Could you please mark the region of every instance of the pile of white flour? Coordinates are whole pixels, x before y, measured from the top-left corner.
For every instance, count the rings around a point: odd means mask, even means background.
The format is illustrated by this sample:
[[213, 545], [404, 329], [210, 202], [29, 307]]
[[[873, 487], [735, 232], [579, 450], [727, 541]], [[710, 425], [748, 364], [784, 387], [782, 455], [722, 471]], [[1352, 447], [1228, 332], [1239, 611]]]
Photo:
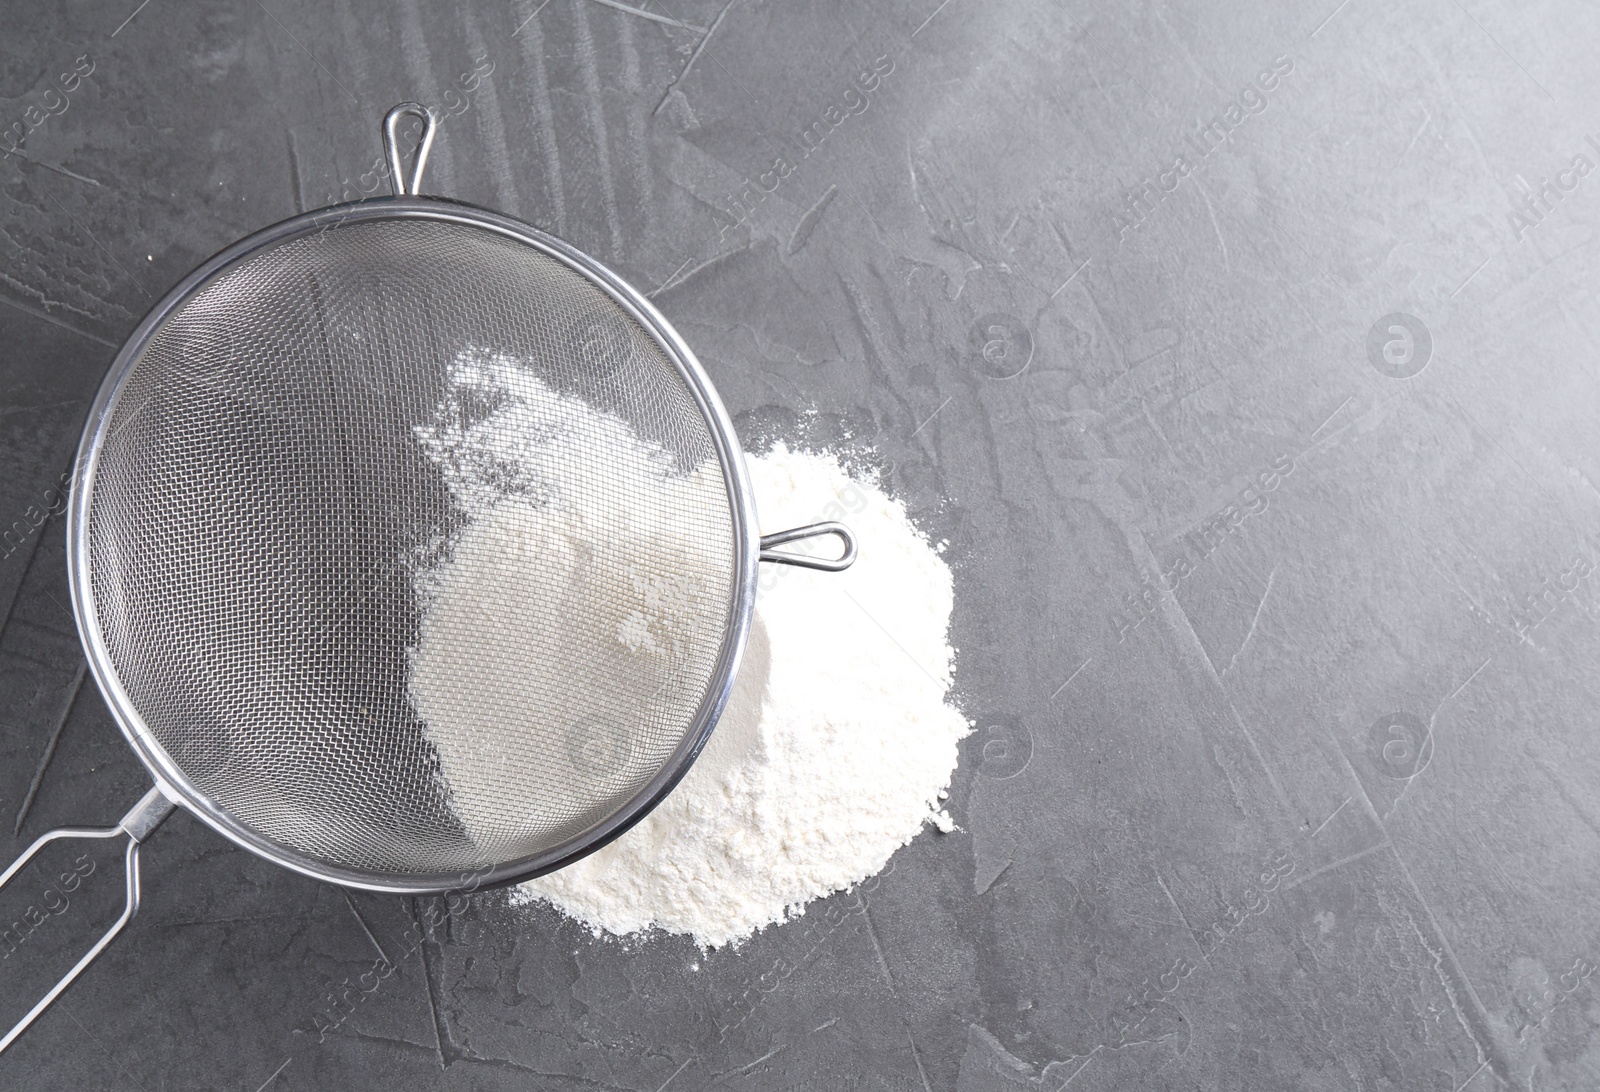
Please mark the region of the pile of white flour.
[[[952, 574], [900, 504], [869, 483], [853, 480], [832, 456], [778, 449], [747, 461], [762, 525], [768, 532], [835, 518], [848, 524], [860, 543], [857, 562], [842, 574], [763, 564], [752, 629], [730, 702], [702, 755], [673, 793], [630, 831], [595, 854], [516, 890], [519, 901], [546, 900], [597, 931], [625, 934], [657, 927], [715, 946], [736, 942], [817, 898], [868, 879], [927, 825], [953, 829], [941, 804], [969, 722], [946, 702], [954, 654], [946, 638], [952, 607]], [[465, 521], [416, 574], [421, 621], [409, 662], [408, 695], [437, 753], [454, 810], [474, 843], [490, 857], [534, 823], [553, 829], [587, 820], [561, 811], [568, 787], [606, 777], [620, 804], [661, 759], [622, 748], [581, 754], [586, 724], [631, 725], [628, 694], [652, 693], [692, 668], [695, 644], [682, 629], [697, 582], [662, 575], [707, 570], [669, 520], [722, 481], [714, 462], [685, 475], [620, 419], [550, 389], [523, 361], [473, 350], [452, 363], [446, 397], [432, 425], [415, 430]], [[539, 573], [543, 601], [572, 604], [556, 624], [536, 625], [501, 606], [515, 600], [531, 572]], [[669, 498], [652, 512], [622, 503], [603, 477], [623, 472]], [[532, 801], [509, 818], [499, 784], [533, 785]], [[837, 549], [832, 537], [784, 549]], [[537, 689], [521, 685], [532, 665], [542, 672]], [[595, 460], [594, 437], [603, 438], [608, 460]], [[596, 543], [624, 546], [601, 557]]]
[[656, 927], [714, 946], [738, 941], [815, 899], [871, 877], [927, 824], [952, 829], [940, 805], [970, 723], [945, 701], [954, 661], [947, 633], [953, 602], [951, 573], [931, 544], [909, 523], [903, 506], [871, 485], [852, 480], [832, 456], [778, 449], [747, 461], [763, 528], [772, 531], [838, 517], [858, 536], [860, 555], [852, 568], [839, 574], [764, 565], [753, 630], [730, 703], [700, 759], [668, 799], [616, 842], [558, 872], [520, 886], [519, 897], [544, 899], [596, 930], [624, 934]]

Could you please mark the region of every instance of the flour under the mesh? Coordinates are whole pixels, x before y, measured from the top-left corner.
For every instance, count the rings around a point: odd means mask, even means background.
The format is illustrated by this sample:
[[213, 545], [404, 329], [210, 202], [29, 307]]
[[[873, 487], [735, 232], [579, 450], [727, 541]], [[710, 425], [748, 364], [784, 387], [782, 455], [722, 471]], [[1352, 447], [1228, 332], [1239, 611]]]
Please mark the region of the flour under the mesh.
[[[728, 707], [701, 757], [672, 795], [623, 837], [572, 866], [518, 888], [518, 898], [547, 900], [595, 929], [621, 934], [657, 927], [715, 946], [738, 941], [813, 900], [871, 877], [927, 824], [950, 829], [941, 802], [969, 723], [945, 701], [954, 657], [946, 637], [953, 600], [950, 571], [898, 504], [872, 485], [852, 480], [832, 457], [778, 449], [748, 462], [759, 511], [768, 530], [838, 517], [850, 523], [862, 546], [854, 568], [839, 574], [764, 566], [752, 631]], [[664, 515], [693, 502], [721, 477], [711, 462], [684, 476], [668, 453], [642, 439], [623, 421], [549, 388], [519, 361], [492, 353], [467, 352], [453, 363], [440, 412], [415, 434], [443, 476], [463, 520], [416, 576], [422, 617], [410, 660], [409, 695], [440, 758], [441, 773], [466, 832], [487, 853], [525, 829], [538, 796], [507, 823], [505, 798], [493, 785], [541, 776], [578, 785], [614, 763], [574, 761], [571, 745], [544, 746], [553, 727], [583, 724], [597, 698], [667, 675], [685, 642], [693, 590], [659, 575], [687, 565], [682, 539]], [[570, 604], [558, 629], [532, 626], [506, 603], [525, 594], [529, 572], [538, 572], [544, 601]], [[627, 545], [610, 563], [641, 559], [623, 596], [586, 561], [600, 541]], [[621, 472], [649, 482], [662, 504], [631, 504], [604, 480]], [[615, 683], [596, 689], [586, 649], [603, 648]], [[544, 674], [543, 694], [535, 704], [517, 682], [533, 669]], [[620, 784], [632, 770], [611, 771]]]
[[670, 797], [621, 838], [569, 867], [520, 886], [517, 898], [546, 900], [594, 929], [622, 935], [654, 927], [693, 935], [704, 946], [737, 942], [821, 896], [858, 883], [883, 869], [892, 853], [930, 823], [946, 831], [951, 822], [940, 806], [969, 723], [946, 700], [955, 655], [946, 638], [953, 601], [951, 573], [934, 548], [908, 521], [903, 505], [869, 484], [852, 480], [833, 457], [780, 449], [747, 460], [763, 525], [768, 531], [836, 517], [849, 524], [860, 542], [859, 560], [843, 574], [764, 566], [752, 632], [729, 704], [700, 759]]
[[[582, 819], [576, 800], [603, 807], [608, 792], [625, 794], [651, 771], [651, 756], [626, 746], [630, 697], [668, 684], [702, 607], [691, 582], [671, 574], [695, 572], [690, 543], [672, 520], [721, 486], [720, 470], [709, 460], [687, 475], [676, 469], [672, 455], [638, 437], [626, 422], [549, 388], [527, 365], [506, 355], [468, 350], [450, 366], [445, 397], [431, 425], [414, 430], [427, 455], [439, 466], [461, 522], [415, 576], [422, 617], [409, 660], [408, 695], [436, 752], [454, 810], [472, 841], [493, 859], [533, 827], [558, 828]], [[617, 482], [648, 490], [655, 503], [638, 503]], [[594, 729], [600, 720], [616, 729], [609, 738]], [[527, 605], [536, 599], [549, 607], [535, 616]], [[537, 671], [538, 687], [523, 685]]]

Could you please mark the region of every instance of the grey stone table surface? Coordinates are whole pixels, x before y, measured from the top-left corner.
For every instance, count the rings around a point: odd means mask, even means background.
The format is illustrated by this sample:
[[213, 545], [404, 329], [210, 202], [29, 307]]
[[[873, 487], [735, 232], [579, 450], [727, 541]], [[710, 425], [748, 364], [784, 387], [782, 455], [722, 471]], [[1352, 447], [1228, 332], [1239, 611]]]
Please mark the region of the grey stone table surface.
[[[597, 939], [551, 910], [513, 911], [491, 892], [455, 904], [342, 892], [258, 861], [180, 813], [147, 843], [141, 916], [95, 967], [0, 1060], [0, 1089], [756, 1090], [1589, 1089], [1600, 1087], [1600, 766], [1597, 224], [1600, 220], [1600, 9], [1566, 0], [1308, 0], [1087, 3], [1082, 0], [496, 0], [479, 3], [75, 1], [5, 7], [0, 41], [0, 814], [8, 856], [54, 825], [112, 823], [149, 784], [85, 672], [67, 601], [61, 486], [92, 394], [122, 339], [172, 281], [236, 237], [299, 211], [376, 191], [377, 119], [395, 101], [419, 99], [445, 114], [430, 173], [434, 191], [506, 211], [560, 234], [640, 285], [699, 352], [748, 443], [803, 442], [872, 460], [954, 566], [956, 699], [975, 723], [951, 789], [957, 832], [919, 836], [868, 889], [826, 899], [737, 949], [701, 953], [685, 938]], [[77, 847], [6, 892], [0, 918], [38, 921], [0, 962], [0, 1018], [7, 1027], [118, 911], [121, 857]]]

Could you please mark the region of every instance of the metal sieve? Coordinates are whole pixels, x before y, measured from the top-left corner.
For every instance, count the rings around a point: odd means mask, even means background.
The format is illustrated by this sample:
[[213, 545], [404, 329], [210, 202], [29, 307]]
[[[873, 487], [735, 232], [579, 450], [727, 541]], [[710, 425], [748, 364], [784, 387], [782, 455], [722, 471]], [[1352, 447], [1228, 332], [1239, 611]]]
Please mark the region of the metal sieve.
[[[667, 795], [702, 749], [729, 695], [750, 622], [758, 560], [840, 571], [856, 556], [851, 533], [832, 522], [759, 538], [741, 447], [708, 378], [685, 343], [644, 297], [590, 257], [516, 219], [417, 193], [436, 122], [419, 104], [400, 104], [383, 121], [393, 196], [305, 213], [238, 241], [187, 276], [144, 319], [117, 356], [90, 412], [76, 466], [69, 517], [69, 575], [76, 618], [91, 669], [120, 727], [156, 784], [115, 828], [52, 830], [0, 876], [2, 887], [51, 840], [128, 837], [126, 909], [106, 934], [0, 1043], [3, 1051], [124, 928], [138, 910], [140, 844], [178, 804], [240, 846], [298, 873], [355, 888], [422, 895], [516, 882], [563, 866], [621, 834]], [[842, 540], [837, 560], [777, 550], [778, 545], [823, 534]], [[405, 179], [398, 124], [409, 115], [423, 122], [413, 170]]]

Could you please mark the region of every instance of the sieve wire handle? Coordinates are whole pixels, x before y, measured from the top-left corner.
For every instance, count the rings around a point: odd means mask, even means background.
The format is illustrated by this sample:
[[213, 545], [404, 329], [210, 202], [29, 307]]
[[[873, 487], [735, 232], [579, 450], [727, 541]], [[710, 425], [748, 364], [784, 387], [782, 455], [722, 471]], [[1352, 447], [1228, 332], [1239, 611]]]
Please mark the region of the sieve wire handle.
[[61, 828], [42, 835], [0, 876], [0, 889], [4, 888], [46, 844], [59, 839], [107, 839], [125, 835], [130, 839], [126, 852], [126, 900], [123, 913], [101, 938], [66, 974], [0, 1041], [0, 1053], [4, 1052], [76, 979], [84, 969], [100, 955], [137, 913], [140, 898], [139, 851], [142, 841], [174, 810], [175, 804], [157, 787], [151, 789], [123, 818], [117, 826], [108, 828]]
[[[382, 125], [383, 142], [391, 177], [393, 196], [417, 195], [420, 191], [420, 183], [436, 130], [436, 120], [430, 110], [416, 102], [404, 102], [395, 106], [385, 115]], [[423, 121], [424, 129], [417, 149], [410, 179], [406, 180], [402, 163], [398, 127], [400, 120], [410, 115]]]
[[[837, 522], [822, 522], [764, 536], [760, 540], [760, 560], [832, 572], [844, 571], [852, 565], [857, 555], [857, 545], [854, 536], [846, 526]], [[775, 548], [790, 542], [827, 535], [835, 536], [843, 544], [843, 552], [837, 559], [830, 559], [781, 551]]]

